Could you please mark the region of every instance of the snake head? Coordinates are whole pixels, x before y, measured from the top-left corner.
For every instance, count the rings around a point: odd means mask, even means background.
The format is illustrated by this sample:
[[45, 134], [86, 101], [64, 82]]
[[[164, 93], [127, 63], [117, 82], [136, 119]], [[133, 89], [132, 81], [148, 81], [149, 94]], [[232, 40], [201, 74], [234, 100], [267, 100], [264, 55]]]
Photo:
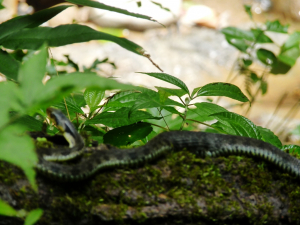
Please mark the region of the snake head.
[[59, 109], [54, 109], [56, 108], [48, 107], [46, 111], [48, 116], [50, 119], [63, 135], [68, 142], [70, 147], [72, 147], [76, 145], [79, 139], [81, 142], [81, 138], [76, 129], [72, 123]]

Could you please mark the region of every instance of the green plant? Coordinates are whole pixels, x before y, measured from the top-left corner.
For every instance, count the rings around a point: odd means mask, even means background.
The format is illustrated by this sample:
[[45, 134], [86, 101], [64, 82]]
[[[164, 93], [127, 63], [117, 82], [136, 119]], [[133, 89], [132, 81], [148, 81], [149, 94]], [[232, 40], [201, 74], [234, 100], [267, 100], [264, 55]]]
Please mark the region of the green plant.
[[[258, 25], [253, 20], [251, 10], [251, 6], [245, 5], [245, 9], [251, 19], [254, 23], [255, 27], [248, 30], [241, 29], [236, 27], [229, 27], [225, 28], [221, 31], [225, 36], [228, 43], [236, 48], [240, 53], [233, 67], [237, 66], [238, 67], [236, 75], [232, 77], [233, 73], [228, 76], [227, 81], [231, 83], [237, 76], [244, 76], [245, 89], [250, 98], [250, 103], [254, 103], [260, 92], [263, 95], [267, 93], [268, 85], [267, 79], [269, 75], [274, 75], [285, 74], [295, 65], [296, 61], [300, 55], [299, 45], [300, 41], [299, 35], [299, 31], [296, 31], [291, 34], [288, 34], [288, 25], [282, 25], [278, 20], [274, 21], [267, 21], [266, 23]], [[281, 45], [272, 39], [271, 33], [277, 33], [286, 34], [287, 40]], [[261, 72], [255, 68], [255, 63], [263, 64], [264, 68]], [[245, 114], [246, 116], [250, 109], [250, 104], [249, 106]]]
[[[128, 40], [97, 31], [85, 26], [75, 24], [58, 26], [53, 28], [38, 26], [70, 6], [58, 6], [27, 16], [17, 17], [0, 25], [0, 71], [8, 80], [0, 83], [0, 106], [0, 159], [15, 164], [23, 169], [34, 190], [37, 190], [34, 167], [38, 160], [34, 150], [33, 143], [28, 135], [24, 135], [24, 131], [41, 131], [46, 117], [45, 109], [50, 106], [54, 106], [63, 110], [76, 125], [80, 131], [88, 134], [89, 138], [96, 140], [100, 143], [109, 143], [116, 146], [133, 145], [139, 145], [146, 142], [158, 133], [167, 130], [197, 129], [195, 123], [203, 124], [208, 127], [207, 131], [246, 136], [267, 141], [281, 149], [282, 145], [278, 138], [269, 130], [255, 125], [248, 119], [240, 115], [230, 112], [224, 108], [210, 102], [192, 103], [195, 98], [206, 96], [225, 96], [244, 103], [249, 101], [237, 86], [227, 83], [212, 83], [196, 88], [191, 93], [184, 82], [173, 76], [165, 73], [141, 73], [175, 85], [177, 88], [156, 87], [157, 91], [120, 83], [114, 80], [98, 76], [93, 72], [96, 68], [97, 60], [91, 68], [84, 68], [84, 72], [79, 72], [79, 67], [68, 58], [68, 64], [74, 67], [77, 72], [68, 74], [64, 71], [53, 71], [55, 63], [61, 63], [48, 58], [48, 48], [58, 46], [97, 39], [102, 39], [112, 41], [134, 53], [149, 58], [144, 52], [143, 48]], [[16, 211], [0, 200], [0, 215], [27, 217], [28, 224], [32, 224], [41, 216], [42, 211], [38, 209], [28, 213], [24, 211]], [[113, 11], [150, 20], [150, 18], [139, 14], [133, 14], [121, 9], [106, 6], [102, 4], [86, 0], [70, 0], [69, 2]], [[51, 75], [50, 79], [45, 85], [41, 82], [46, 74]], [[116, 90], [112, 96], [105, 98], [106, 90]], [[218, 121], [210, 125], [203, 122], [216, 120]], [[88, 113], [83, 112], [82, 107], [89, 107]], [[172, 100], [170, 96], [178, 97], [179, 102]], [[240, 36], [241, 42], [245, 42], [244, 36]], [[50, 133], [57, 133], [54, 128]], [[15, 50], [10, 53], [7, 49]]]

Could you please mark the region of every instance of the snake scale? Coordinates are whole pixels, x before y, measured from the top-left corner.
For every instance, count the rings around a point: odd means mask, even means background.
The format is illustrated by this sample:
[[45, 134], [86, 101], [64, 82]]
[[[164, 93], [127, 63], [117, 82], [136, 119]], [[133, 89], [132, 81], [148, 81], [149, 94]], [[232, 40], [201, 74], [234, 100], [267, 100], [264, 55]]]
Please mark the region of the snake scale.
[[61, 111], [50, 107], [47, 111], [49, 116], [63, 134], [70, 144], [70, 148], [66, 149], [62, 149], [55, 153], [46, 150], [41, 154], [38, 149], [39, 161], [35, 168], [40, 172], [52, 178], [64, 181], [76, 181], [88, 178], [95, 174], [96, 172], [106, 168], [112, 168], [124, 166], [128, 166], [145, 163], [171, 151], [179, 151], [185, 149], [192, 152], [200, 157], [211, 156], [236, 155], [247, 155], [261, 158], [276, 165], [280, 168], [289, 173], [300, 177], [300, 160], [295, 158], [272, 145], [263, 141], [245, 137], [212, 133], [185, 131], [174, 131], [162, 133], [158, 135], [143, 146], [129, 149], [121, 149], [113, 147], [110, 149], [99, 151], [94, 151], [91, 156], [85, 159], [78, 164], [72, 165], [65, 165], [51, 161], [64, 161], [81, 155], [85, 150], [82, 138], [78, 133], [73, 125], [64, 115]]

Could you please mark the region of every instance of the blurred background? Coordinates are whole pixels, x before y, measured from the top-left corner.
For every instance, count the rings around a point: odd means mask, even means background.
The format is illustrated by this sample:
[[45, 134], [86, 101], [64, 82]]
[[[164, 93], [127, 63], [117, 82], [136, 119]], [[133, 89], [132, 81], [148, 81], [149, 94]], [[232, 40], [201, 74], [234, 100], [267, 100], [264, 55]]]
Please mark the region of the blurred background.
[[[213, 82], [231, 82], [239, 87], [246, 94], [245, 79], [240, 75], [237, 60], [241, 53], [226, 41], [225, 36], [221, 33], [221, 29], [231, 26], [244, 29], [261, 26], [267, 21], [279, 20], [281, 24], [285, 25], [289, 24], [289, 34], [300, 29], [300, 0], [154, 0], [101, 0], [99, 2], [153, 17], [158, 23], [148, 21], [98, 9], [77, 6], [69, 8], [43, 25], [53, 27], [63, 24], [76, 23], [88, 25], [94, 29], [126, 38], [140, 45], [151, 55], [151, 59], [166, 73], [177, 77], [185, 82], [191, 91], [195, 88]], [[247, 117], [256, 124], [271, 129], [285, 141], [297, 142], [299, 140], [300, 128], [299, 100], [300, 96], [300, 66], [298, 60], [288, 73], [276, 75], [269, 74], [266, 80], [267, 89], [264, 95], [258, 92], [250, 111], [246, 105], [236, 105], [237, 101], [231, 100], [225, 97], [213, 100], [224, 107]], [[108, 61], [99, 65], [98, 71], [100, 75], [108, 77], [116, 77], [119, 81], [147, 87], [154, 89], [154, 86], [172, 87], [172, 85], [148, 76], [135, 73], [138, 72], [161, 72], [147, 58], [139, 56], [121, 48], [113, 43], [101, 41], [90, 41], [51, 49], [51, 57], [61, 61], [68, 61], [67, 54], [70, 60], [78, 64], [81, 70], [92, 65], [95, 59]], [[0, 23], [19, 15], [30, 14], [57, 4], [70, 4], [63, 1], [57, 0], [3, 0], [4, 9], [0, 10]], [[280, 33], [274, 33], [271, 38], [280, 44], [286, 41], [288, 36]], [[258, 74], [265, 70], [265, 65], [255, 61], [253, 68]], [[243, 8], [245, 4], [249, 5], [253, 14], [252, 20]], [[253, 90], [259, 90], [253, 84]], [[72, 66], [68, 70], [72, 71]]]

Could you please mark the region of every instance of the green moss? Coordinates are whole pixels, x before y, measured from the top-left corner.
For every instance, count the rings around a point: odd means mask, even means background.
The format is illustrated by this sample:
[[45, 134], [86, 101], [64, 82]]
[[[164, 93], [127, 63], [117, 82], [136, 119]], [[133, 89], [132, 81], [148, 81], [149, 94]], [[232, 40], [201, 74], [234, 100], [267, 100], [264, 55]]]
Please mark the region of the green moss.
[[[186, 210], [186, 218], [201, 218], [208, 221], [225, 220], [230, 220], [242, 215], [255, 224], [269, 223], [273, 220], [272, 215], [273, 206], [268, 201], [267, 194], [272, 193], [272, 196], [282, 196], [282, 191], [288, 195], [288, 200], [282, 199], [284, 201], [291, 201], [290, 213], [295, 221], [299, 218], [300, 208], [300, 189], [297, 185], [296, 179], [259, 160], [246, 157], [234, 156], [202, 159], [187, 151], [168, 154], [165, 158], [146, 165], [134, 168], [115, 169], [100, 172], [90, 180], [81, 183], [71, 184], [48, 183], [47, 187], [43, 187], [50, 197], [47, 203], [43, 201], [43, 195], [36, 195], [28, 188], [20, 188], [19, 197], [24, 199], [21, 206], [28, 210], [40, 207], [45, 210], [42, 220], [46, 224], [55, 221], [63, 221], [66, 216], [82, 217], [101, 214], [105, 219], [123, 221], [129, 209], [135, 221], [142, 222], [148, 219], [149, 215], [143, 209], [148, 206], [157, 206], [175, 202], [179, 208]], [[267, 196], [263, 199], [258, 199], [255, 204], [245, 198], [245, 193], [250, 196]], [[272, 189], [275, 181], [278, 188], [277, 192]]]

